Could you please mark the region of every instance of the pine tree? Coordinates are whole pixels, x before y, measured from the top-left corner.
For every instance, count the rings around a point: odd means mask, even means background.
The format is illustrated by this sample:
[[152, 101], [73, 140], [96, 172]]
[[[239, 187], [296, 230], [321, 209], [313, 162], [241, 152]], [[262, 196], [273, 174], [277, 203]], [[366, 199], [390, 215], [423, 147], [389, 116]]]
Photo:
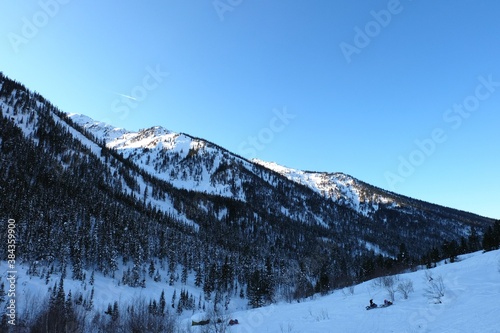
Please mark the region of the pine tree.
[[160, 282], [162, 278], [160, 274], [159, 269], [157, 269], [154, 277], [154, 281], [156, 282]]
[[131, 280], [129, 284], [130, 286], [135, 287], [139, 286], [141, 282], [140, 279], [140, 268], [138, 265], [134, 264], [132, 271]]
[[183, 309], [183, 304], [182, 295], [182, 291], [181, 293], [181, 297], [179, 299], [176, 312], [180, 315], [181, 313], [182, 315]]
[[155, 273], [155, 268], [154, 261], [152, 260], [150, 261], [149, 270], [149, 274], [150, 278], [153, 278], [153, 274]]
[[69, 321], [73, 320], [74, 316], [74, 310], [72, 297], [71, 290], [70, 290], [66, 299], [65, 306], [65, 311], [67, 320]]
[[[6, 296], [5, 290], [5, 286], [3, 280], [0, 285], [0, 309], [2, 304], [5, 300], [5, 296]], [[1, 276], [0, 278], [1, 280]]]
[[59, 285], [55, 302], [55, 307], [60, 310], [63, 309], [64, 309], [66, 297], [64, 290], [64, 281], [62, 277], [61, 278], [59, 284]]
[[187, 265], [185, 265], [182, 267], [181, 282], [181, 283], [186, 284], [188, 275], [188, 270]]
[[201, 267], [201, 265], [197, 265], [195, 269], [195, 285], [196, 287], [200, 287], [202, 285], [203, 279]]
[[473, 251], [472, 252], [479, 250], [481, 245], [480, 242], [480, 238], [475, 227], [471, 227], [471, 229], [468, 238], [468, 243], [469, 251]]
[[107, 310], [105, 311], [105, 315], [106, 314], [111, 316], [113, 312], [113, 307], [111, 303], [108, 303]]
[[248, 283], [247, 292], [247, 296], [249, 300], [249, 304], [254, 308], [260, 307], [264, 305], [264, 291], [261, 270], [255, 270], [252, 274]]
[[117, 321], [117, 320], [119, 316], [118, 303], [116, 300], [113, 305], [111, 317], [113, 322]]
[[275, 285], [272, 262], [270, 257], [269, 256], [266, 260], [266, 269], [263, 283], [264, 285], [264, 296], [267, 302], [271, 303], [274, 301]]
[[165, 312], [166, 307], [165, 294], [163, 289], [162, 292], [160, 296], [159, 303], [159, 308], [160, 314], [164, 314]]
[[83, 265], [82, 261], [81, 252], [79, 248], [78, 247], [73, 250], [73, 270], [72, 268], [73, 275], [73, 279], [83, 281]]
[[494, 226], [489, 226], [485, 233], [484, 232], [483, 240], [482, 244], [485, 251], [489, 251], [497, 249], [500, 247], [500, 220], [495, 222]]
[[317, 284], [316, 291], [322, 293], [320, 294], [325, 295], [330, 289], [330, 281], [327, 270], [327, 265], [325, 264], [321, 267], [319, 279]]
[[174, 292], [172, 296], [171, 304], [172, 308], [175, 308], [176, 294], [176, 290], [174, 290]]
[[158, 306], [156, 300], [152, 300], [152, 302], [150, 299], [150, 313], [154, 315], [158, 315], [159, 311], [158, 313]]
[[85, 309], [88, 311], [90, 311], [93, 307], [94, 290], [94, 287], [92, 287], [90, 294], [90, 296], [87, 302], [86, 303]]

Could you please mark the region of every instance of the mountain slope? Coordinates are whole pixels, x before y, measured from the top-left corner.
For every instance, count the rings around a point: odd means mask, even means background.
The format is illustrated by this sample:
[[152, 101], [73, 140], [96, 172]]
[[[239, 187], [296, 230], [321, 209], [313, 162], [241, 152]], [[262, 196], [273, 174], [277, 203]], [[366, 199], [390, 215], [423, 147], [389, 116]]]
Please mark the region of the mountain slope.
[[[377, 188], [342, 173], [322, 173], [297, 170], [258, 160], [248, 161], [212, 143], [184, 134], [173, 133], [160, 127], [145, 129], [135, 133], [127, 132], [120, 136], [103, 136], [104, 130], [93, 121], [86, 118], [82, 121], [82, 115], [69, 115], [72, 119], [103, 141], [110, 149], [115, 149], [148, 173], [168, 182], [175, 187], [210, 194], [225, 196], [252, 204], [246, 198], [247, 194], [245, 190], [255, 181], [255, 176], [266, 182], [266, 186], [278, 187], [275, 174], [264, 171], [260, 166], [275, 172], [300, 185], [310, 189], [320, 195], [333, 201], [337, 210], [341, 207], [348, 208], [353, 213], [384, 224], [403, 220], [404, 227], [409, 228], [416, 224], [421, 224], [420, 228], [413, 230], [420, 234], [414, 239], [426, 239], [424, 233], [432, 233], [437, 223], [443, 226], [438, 237], [448, 239], [456, 239], [458, 235], [466, 237], [471, 233], [471, 225], [480, 228], [491, 221], [474, 215], [430, 204], [409, 198]], [[295, 199], [292, 206], [276, 207], [293, 219], [332, 228], [332, 224], [327, 221], [319, 214], [312, 213], [307, 206], [299, 206], [300, 210], [296, 210], [298, 202], [304, 202], [304, 197]], [[387, 229], [398, 228], [397, 224], [386, 227], [384, 233], [391, 238], [396, 236], [392, 233], [387, 233]], [[384, 249], [384, 253], [395, 253], [398, 244], [394, 243], [392, 249]], [[378, 245], [379, 241], [365, 238], [364, 240]], [[369, 234], [379, 233], [368, 226]], [[222, 167], [225, 172], [223, 176], [218, 175]], [[457, 219], [465, 225], [456, 225]]]
[[[378, 275], [382, 272], [408, 266], [434, 248], [439, 252], [444, 240], [459, 242], [463, 236], [467, 241], [475, 228], [478, 235], [494, 221], [479, 216], [426, 203], [386, 192], [341, 174], [324, 174], [294, 171], [308, 182], [298, 183], [286, 174], [240, 157], [215, 144], [202, 139], [156, 127], [133, 132], [103, 124], [81, 115], [64, 113], [42, 97], [20, 84], [0, 75], [0, 149], [2, 166], [0, 173], [0, 216], [4, 219], [15, 218], [20, 228], [18, 257], [30, 265], [30, 274], [44, 276], [48, 267], [60, 271], [68, 270], [76, 280], [85, 280], [83, 269], [95, 269], [106, 275], [124, 274], [119, 268], [118, 261], [133, 270], [126, 284], [136, 287], [142, 285], [150, 261], [168, 268], [169, 275], [160, 278], [170, 283], [179, 279], [176, 272], [179, 266], [198, 277], [198, 284], [203, 287], [207, 298], [241, 289], [250, 293], [261, 284], [268, 286], [263, 302], [303, 297], [311, 294], [315, 287], [320, 290], [341, 286]], [[466, 249], [475, 249], [479, 244], [467, 242]], [[6, 242], [6, 233], [1, 233], [0, 242]], [[6, 255], [5, 248], [0, 248], [0, 255]]]
[[348, 175], [341, 173], [332, 173], [320, 172], [302, 171], [255, 159], [254, 162], [262, 165], [283, 175], [289, 179], [300, 184], [304, 184], [327, 198], [331, 198], [335, 202], [353, 209], [366, 216], [376, 211], [379, 204], [389, 205], [392, 204], [398, 206], [393, 196], [388, 193], [369, 191], [367, 185]]
[[[393, 306], [367, 311], [364, 308], [371, 299], [380, 304], [389, 297], [385, 289], [377, 285], [374, 280], [352, 287], [352, 295], [348, 290], [337, 291], [330, 295], [294, 304], [282, 304], [256, 309], [231, 313], [231, 318], [237, 318], [240, 324], [231, 331], [238, 332], [294, 332], [311, 333], [336, 331], [357, 333], [368, 332], [398, 332], [403, 333], [438, 332], [462, 332], [499, 333], [497, 310], [497, 300], [500, 293], [500, 251], [481, 254], [480, 252], [465, 256], [458, 263], [440, 266], [430, 270], [403, 274], [396, 277], [402, 282], [411, 281], [414, 291], [410, 293], [408, 299], [404, 299], [401, 293], [397, 293]], [[424, 295], [429, 284], [425, 277], [427, 273], [436, 279], [442, 278], [445, 288], [444, 295], [441, 299], [442, 304], [437, 304]]]
[[383, 206], [403, 210], [409, 210], [414, 209], [432, 212], [436, 214], [443, 214], [452, 215], [456, 218], [460, 217], [465, 219], [472, 223], [475, 220], [489, 221], [485, 218], [481, 218], [474, 214], [456, 210], [414, 199], [375, 187], [351, 176], [341, 173], [318, 172], [297, 170], [292, 168], [285, 167], [272, 162], [267, 162], [256, 159], [252, 161], [279, 173], [291, 180], [300, 184], [304, 184], [313, 190], [341, 205], [346, 206], [366, 216], [372, 216], [379, 210], [379, 206]]

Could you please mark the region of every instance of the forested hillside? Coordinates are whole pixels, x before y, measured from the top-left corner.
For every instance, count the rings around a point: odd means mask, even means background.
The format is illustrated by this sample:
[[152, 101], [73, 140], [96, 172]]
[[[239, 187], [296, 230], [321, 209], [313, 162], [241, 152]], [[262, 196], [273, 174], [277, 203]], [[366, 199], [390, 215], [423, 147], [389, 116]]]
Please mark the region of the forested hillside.
[[[101, 135], [104, 124], [84, 122], [58, 109], [40, 95], [1, 75], [0, 80], [0, 219], [15, 219], [17, 227], [17, 258], [29, 266], [29, 274], [36, 276], [60, 274], [82, 281], [89, 278], [82, 272], [95, 270], [107, 276], [122, 278], [126, 285], [145, 288], [146, 274], [157, 266], [167, 267], [168, 274], [157, 278], [170, 284], [193, 273], [206, 299], [221, 303], [224, 295], [241, 294], [249, 299], [253, 307], [280, 300], [301, 299], [316, 291], [325, 291], [412, 266], [423, 260], [433, 261], [480, 248], [483, 233], [493, 220], [395, 195], [389, 201], [376, 203], [377, 209], [367, 214], [331, 196], [327, 196], [304, 184], [299, 184], [282, 174], [236, 155], [210, 142], [185, 134], [176, 134], [160, 128], [145, 129], [136, 133], [124, 131], [114, 136]], [[0, 243], [6, 244], [7, 232], [1, 232]], [[6, 247], [0, 247], [0, 257], [7, 258]], [[365, 191], [382, 191], [366, 185]], [[431, 260], [427, 254], [437, 250]]]

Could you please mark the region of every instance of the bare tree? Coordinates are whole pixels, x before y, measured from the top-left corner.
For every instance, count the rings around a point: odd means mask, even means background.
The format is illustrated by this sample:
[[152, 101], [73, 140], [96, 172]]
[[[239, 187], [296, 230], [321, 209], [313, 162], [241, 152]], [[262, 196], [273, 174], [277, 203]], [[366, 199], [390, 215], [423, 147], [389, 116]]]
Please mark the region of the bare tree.
[[396, 289], [395, 285], [399, 278], [398, 276], [386, 276], [378, 278], [374, 282], [374, 286], [382, 288], [386, 290], [387, 291], [387, 295], [390, 301], [394, 302], [395, 297]]
[[426, 288], [424, 290], [424, 296], [438, 304], [442, 303], [442, 297], [444, 296], [445, 288], [444, 282], [442, 276], [440, 275], [436, 277], [432, 277], [432, 272], [426, 270], [425, 274], [425, 278], [427, 282]]
[[208, 330], [209, 333], [224, 333], [228, 332], [229, 320], [230, 319], [228, 313], [220, 306], [215, 306], [214, 308], [210, 308], [208, 312], [209, 321]]
[[404, 299], [408, 299], [410, 293], [414, 292], [413, 284], [412, 280], [408, 279], [407, 279], [400, 282], [397, 287], [397, 292], [401, 293]]

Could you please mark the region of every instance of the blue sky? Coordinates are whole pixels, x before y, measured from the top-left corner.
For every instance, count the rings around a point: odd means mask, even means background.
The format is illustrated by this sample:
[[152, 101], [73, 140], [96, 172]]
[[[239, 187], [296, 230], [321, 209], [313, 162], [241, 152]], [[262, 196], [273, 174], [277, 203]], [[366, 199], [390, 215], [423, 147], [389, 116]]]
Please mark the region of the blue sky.
[[347, 173], [371, 184], [419, 199], [500, 219], [500, 130], [500, 41], [499, 1], [426, 1], [422, 0], [352, 1], [199, 0], [195, 1], [93, 1], [47, 0], [19, 2], [0, 0], [3, 15], [0, 24], [0, 71], [43, 95], [64, 111], [79, 113], [131, 130], [157, 125], [207, 139], [247, 158], [255, 157], [299, 169]]

